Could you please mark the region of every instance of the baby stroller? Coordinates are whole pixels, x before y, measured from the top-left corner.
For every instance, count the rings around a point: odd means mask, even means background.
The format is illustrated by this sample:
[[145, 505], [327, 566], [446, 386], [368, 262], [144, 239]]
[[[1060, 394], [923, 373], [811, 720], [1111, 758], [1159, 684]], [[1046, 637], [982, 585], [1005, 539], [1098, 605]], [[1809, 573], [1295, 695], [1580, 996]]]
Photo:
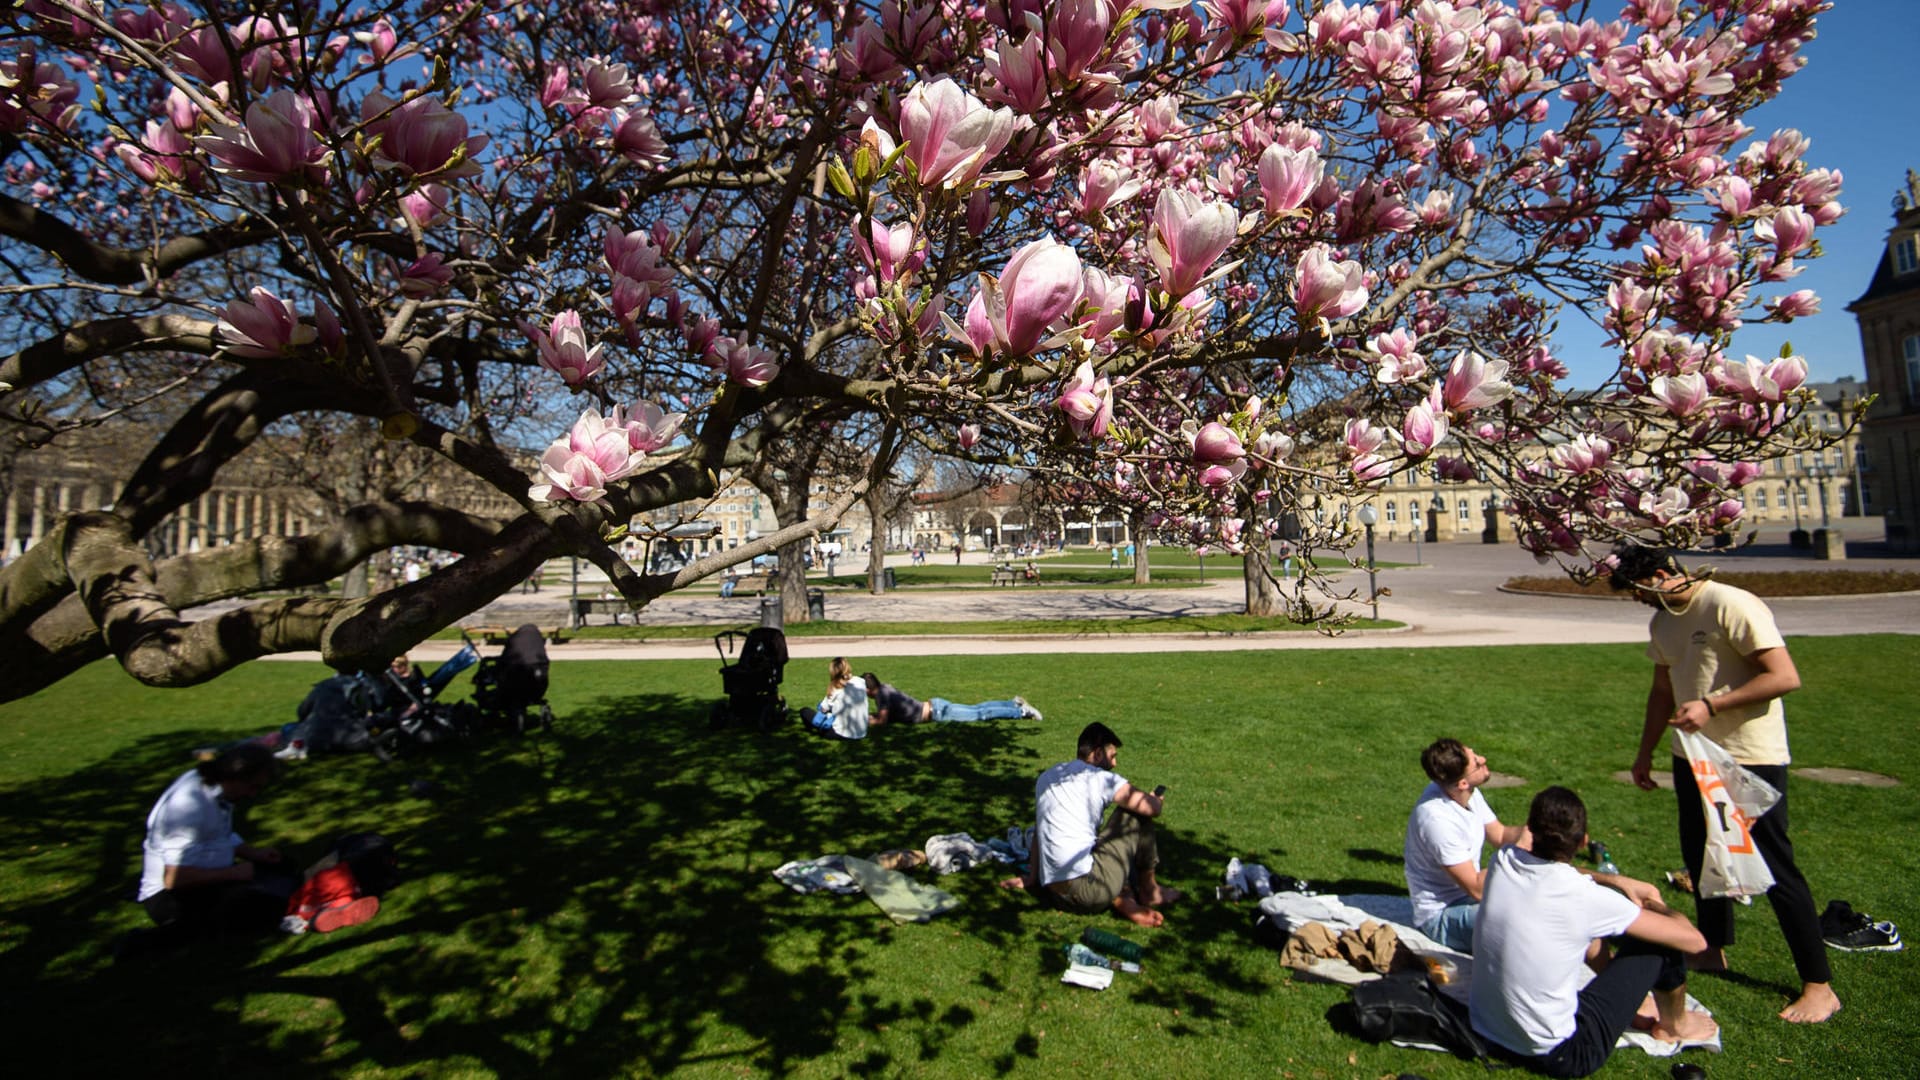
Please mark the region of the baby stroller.
[[[788, 657], [784, 633], [778, 628], [758, 627], [745, 632], [730, 630], [716, 634], [714, 640], [723, 665], [720, 669], [726, 700], [714, 704], [710, 713], [710, 728], [717, 730], [731, 725], [752, 726], [764, 733], [780, 724], [787, 715], [786, 701], [779, 691]], [[737, 639], [743, 638], [736, 663], [727, 663]]]
[[470, 734], [474, 727], [473, 707], [463, 702], [450, 706], [439, 703], [437, 699], [454, 677], [479, 662], [478, 650], [470, 639], [462, 647], [421, 682], [409, 683], [390, 668], [383, 672], [379, 686], [387, 712], [374, 720], [371, 750], [382, 761], [391, 761], [406, 748], [445, 742]]
[[549, 661], [543, 636], [537, 626], [525, 623], [510, 634], [499, 657], [481, 660], [475, 678], [473, 701], [481, 718], [490, 724], [505, 727], [522, 734], [537, 724], [542, 730], [552, 730], [553, 715], [546, 701]]

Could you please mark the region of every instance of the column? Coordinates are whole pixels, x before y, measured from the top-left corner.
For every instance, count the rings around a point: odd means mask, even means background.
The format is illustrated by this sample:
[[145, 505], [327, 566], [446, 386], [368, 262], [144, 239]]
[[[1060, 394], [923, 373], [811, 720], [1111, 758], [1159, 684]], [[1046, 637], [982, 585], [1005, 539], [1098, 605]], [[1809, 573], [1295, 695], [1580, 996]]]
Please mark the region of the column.
[[16, 477], [16, 482], [8, 488], [5, 499], [3, 525], [0, 529], [0, 558], [12, 558], [17, 528], [17, 498], [19, 483]]
[[174, 514], [173, 523], [175, 535], [173, 550], [174, 554], [179, 555], [187, 553], [190, 538], [191, 525], [189, 518], [188, 507], [182, 507]]
[[33, 484], [33, 496], [30, 504], [30, 523], [25, 545], [30, 547], [39, 542], [44, 534], [45, 525], [44, 486], [36, 480]]
[[266, 498], [264, 493], [257, 491], [252, 495], [248, 537], [258, 537], [266, 535], [269, 531], [264, 525]]

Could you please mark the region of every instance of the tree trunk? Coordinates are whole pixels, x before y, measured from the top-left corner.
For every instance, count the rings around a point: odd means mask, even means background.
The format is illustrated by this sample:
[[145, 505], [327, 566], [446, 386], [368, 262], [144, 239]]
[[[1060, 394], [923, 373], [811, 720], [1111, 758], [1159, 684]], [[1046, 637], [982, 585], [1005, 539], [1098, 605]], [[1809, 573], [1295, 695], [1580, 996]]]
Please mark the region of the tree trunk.
[[872, 595], [882, 595], [884, 591], [885, 528], [883, 503], [884, 496], [879, 483], [870, 487], [864, 500], [868, 513], [870, 526], [868, 570], [869, 590]]
[[1256, 537], [1255, 541], [1249, 544], [1243, 560], [1243, 571], [1245, 582], [1245, 613], [1254, 616], [1271, 617], [1286, 614], [1286, 604], [1277, 582], [1273, 579], [1270, 561], [1270, 542], [1263, 537]]
[[1146, 514], [1143, 510], [1135, 510], [1129, 516], [1129, 532], [1134, 551], [1133, 582], [1139, 585], [1149, 584], [1151, 580], [1147, 543], [1144, 529]]
[[348, 599], [360, 599], [370, 595], [371, 561], [369, 558], [358, 563], [344, 574], [342, 585], [342, 597]]

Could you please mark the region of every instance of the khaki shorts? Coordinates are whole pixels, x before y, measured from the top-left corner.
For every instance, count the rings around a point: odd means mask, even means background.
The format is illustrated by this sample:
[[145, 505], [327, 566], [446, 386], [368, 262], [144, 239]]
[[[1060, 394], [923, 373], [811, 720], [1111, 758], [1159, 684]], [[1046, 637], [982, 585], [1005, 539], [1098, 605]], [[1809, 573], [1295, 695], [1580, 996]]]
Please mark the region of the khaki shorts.
[[1093, 866], [1087, 874], [1045, 885], [1043, 890], [1053, 904], [1065, 910], [1080, 913], [1094, 913], [1107, 909], [1136, 874], [1136, 870], [1149, 870], [1157, 866], [1157, 850], [1152, 820], [1116, 807], [1110, 812], [1093, 849]]

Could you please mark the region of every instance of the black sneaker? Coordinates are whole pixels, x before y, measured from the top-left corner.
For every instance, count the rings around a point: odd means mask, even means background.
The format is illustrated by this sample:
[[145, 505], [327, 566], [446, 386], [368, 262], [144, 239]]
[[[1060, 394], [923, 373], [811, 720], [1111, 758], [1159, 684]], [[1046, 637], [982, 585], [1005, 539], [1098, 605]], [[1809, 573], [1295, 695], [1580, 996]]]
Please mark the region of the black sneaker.
[[1891, 922], [1884, 921], [1865, 925], [1844, 934], [1825, 936], [1825, 942], [1831, 948], [1846, 951], [1902, 951], [1904, 946], [1896, 926]]

